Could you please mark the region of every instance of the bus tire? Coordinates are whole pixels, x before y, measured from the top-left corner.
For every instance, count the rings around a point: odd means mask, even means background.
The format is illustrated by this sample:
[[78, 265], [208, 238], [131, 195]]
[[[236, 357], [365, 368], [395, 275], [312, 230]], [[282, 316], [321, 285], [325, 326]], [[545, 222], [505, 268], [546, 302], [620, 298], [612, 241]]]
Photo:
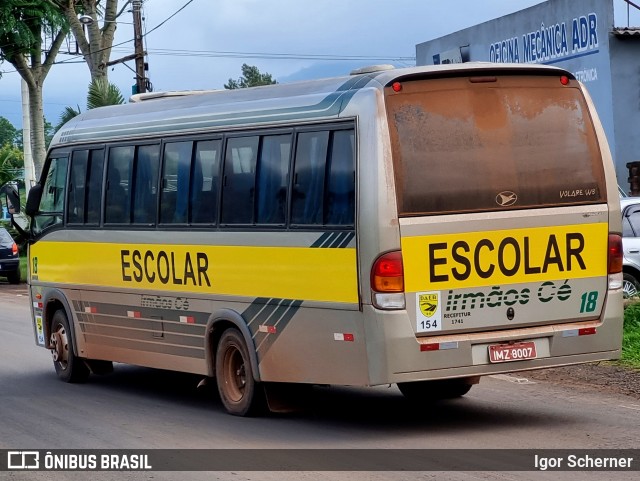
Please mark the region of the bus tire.
[[424, 402], [455, 398], [463, 396], [469, 392], [473, 384], [464, 379], [456, 379], [429, 381], [420, 381], [414, 382], [398, 383], [398, 388], [405, 397], [411, 401]]
[[261, 385], [255, 381], [248, 350], [242, 334], [236, 328], [228, 328], [223, 333], [217, 346], [215, 368], [218, 391], [224, 407], [229, 414], [240, 416], [249, 416], [257, 414], [264, 407], [264, 394]]
[[7, 275], [7, 279], [10, 284], [19, 284], [20, 282], [20, 272], [21, 271], [17, 270], [14, 272], [12, 272]]
[[72, 334], [67, 316], [63, 310], [59, 309], [54, 313], [51, 324], [50, 337], [51, 351], [56, 372], [58, 378], [65, 382], [72, 383], [83, 383], [88, 379], [90, 372], [89, 368], [81, 358], [77, 356], [73, 349], [73, 341]]

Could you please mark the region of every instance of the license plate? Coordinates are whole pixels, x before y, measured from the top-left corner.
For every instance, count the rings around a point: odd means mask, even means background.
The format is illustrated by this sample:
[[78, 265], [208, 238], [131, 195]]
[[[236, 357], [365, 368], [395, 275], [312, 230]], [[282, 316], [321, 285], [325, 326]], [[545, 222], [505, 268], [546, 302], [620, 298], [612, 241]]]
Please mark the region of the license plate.
[[491, 345], [488, 347], [489, 353], [489, 359], [491, 363], [496, 363], [513, 361], [533, 359], [537, 357], [536, 347], [534, 342], [521, 342], [523, 343], [511, 344], [505, 344]]

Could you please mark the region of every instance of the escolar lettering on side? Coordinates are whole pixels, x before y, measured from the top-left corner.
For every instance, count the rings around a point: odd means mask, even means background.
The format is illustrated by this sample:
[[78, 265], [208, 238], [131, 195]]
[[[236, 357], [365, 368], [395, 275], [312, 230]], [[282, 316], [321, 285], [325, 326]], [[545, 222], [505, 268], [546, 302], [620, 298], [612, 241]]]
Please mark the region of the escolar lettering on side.
[[183, 285], [204, 286], [211, 286], [207, 271], [209, 266], [209, 261], [206, 253], [199, 252], [195, 253], [195, 259], [192, 259], [192, 254], [187, 251], [184, 255], [171, 252], [145, 250], [147, 251], [121, 249], [121, 258], [122, 278], [123, 282], [145, 282], [152, 283], [159, 282], [163, 284]]

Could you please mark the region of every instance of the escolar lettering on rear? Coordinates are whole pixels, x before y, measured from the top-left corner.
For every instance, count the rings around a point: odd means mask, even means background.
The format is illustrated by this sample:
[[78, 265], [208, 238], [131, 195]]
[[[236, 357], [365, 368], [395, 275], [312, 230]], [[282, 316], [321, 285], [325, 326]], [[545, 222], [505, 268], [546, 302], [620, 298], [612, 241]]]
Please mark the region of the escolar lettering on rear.
[[483, 239], [473, 246], [463, 240], [455, 241], [452, 246], [446, 242], [429, 244], [430, 282], [448, 281], [449, 274], [438, 274], [436, 267], [440, 265], [446, 265], [448, 255], [452, 258], [455, 266], [450, 269], [451, 275], [457, 280], [468, 280], [473, 270], [480, 278], [490, 278], [498, 268], [504, 276], [511, 277], [522, 271], [526, 274], [546, 273], [551, 268], [555, 267], [559, 272], [572, 271], [572, 261], [576, 262], [580, 269], [585, 270], [586, 268], [582, 253], [584, 249], [584, 236], [579, 233], [566, 233], [564, 252], [560, 250], [558, 240], [553, 233], [549, 236], [544, 257], [541, 264], [535, 265], [531, 259], [530, 237], [525, 235], [522, 246], [514, 237], [505, 237], [497, 246], [489, 239]]
[[607, 274], [606, 255], [608, 228], [606, 223], [561, 226], [426, 236], [403, 237], [402, 244], [403, 257], [405, 261], [406, 292], [414, 292], [437, 289], [451, 289], [507, 283], [519, 283], [602, 276]]

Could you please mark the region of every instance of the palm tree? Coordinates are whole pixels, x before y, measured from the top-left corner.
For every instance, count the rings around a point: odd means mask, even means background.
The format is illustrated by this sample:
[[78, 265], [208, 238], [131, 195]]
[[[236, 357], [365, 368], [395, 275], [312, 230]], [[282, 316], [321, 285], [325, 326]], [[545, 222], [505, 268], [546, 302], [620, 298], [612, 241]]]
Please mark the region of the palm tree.
[[58, 131], [62, 126], [75, 117], [81, 114], [81, 110], [79, 106], [77, 106], [77, 110], [72, 107], [68, 106], [67, 105], [60, 116], [59, 123], [55, 126], [55, 131]]
[[89, 86], [87, 101], [87, 109], [91, 109], [105, 106], [125, 104], [125, 100], [121, 92], [117, 86], [108, 82], [108, 80], [102, 77], [100, 78], [96, 78]]
[[[97, 78], [90, 83], [88, 89], [86, 110], [88, 110], [100, 107], [124, 104], [125, 100], [121, 92], [117, 86], [108, 82], [107, 78]], [[81, 113], [81, 109], [77, 105], [77, 110], [69, 106], [65, 108], [60, 117], [60, 121], [56, 127], [56, 131], [60, 129], [63, 125]]]

